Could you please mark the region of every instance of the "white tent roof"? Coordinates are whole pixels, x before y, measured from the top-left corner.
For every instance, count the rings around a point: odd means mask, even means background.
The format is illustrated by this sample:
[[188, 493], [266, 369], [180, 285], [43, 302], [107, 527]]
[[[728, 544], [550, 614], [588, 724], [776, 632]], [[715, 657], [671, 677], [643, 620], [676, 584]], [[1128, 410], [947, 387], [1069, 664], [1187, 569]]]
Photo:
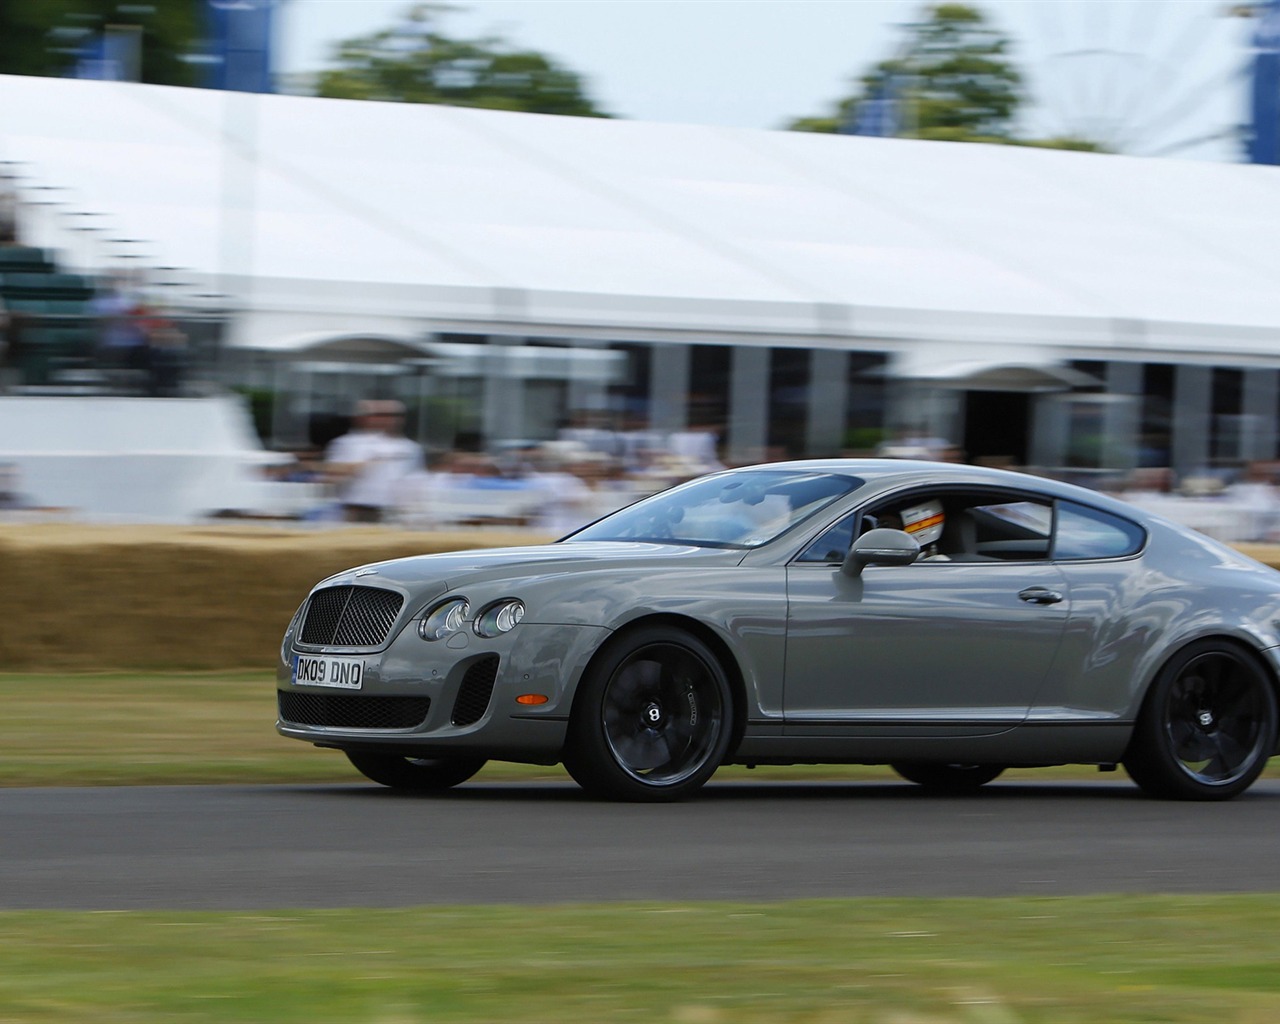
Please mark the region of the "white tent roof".
[[1280, 169], [1040, 150], [542, 116], [431, 106], [249, 95], [126, 84], [0, 76], [0, 158], [18, 162], [26, 183], [63, 186], [67, 210], [100, 212], [116, 229], [144, 242], [158, 263], [179, 265], [222, 285], [247, 309], [234, 340], [251, 347], [277, 347], [281, 337], [315, 331], [403, 335], [444, 328], [617, 338], [684, 337], [777, 343], [809, 339], [892, 348], [942, 342], [969, 358], [997, 358], [1032, 343], [1042, 351], [1146, 357], [1163, 351], [1195, 358], [1277, 359], [1280, 311], [1272, 293], [1280, 270]]

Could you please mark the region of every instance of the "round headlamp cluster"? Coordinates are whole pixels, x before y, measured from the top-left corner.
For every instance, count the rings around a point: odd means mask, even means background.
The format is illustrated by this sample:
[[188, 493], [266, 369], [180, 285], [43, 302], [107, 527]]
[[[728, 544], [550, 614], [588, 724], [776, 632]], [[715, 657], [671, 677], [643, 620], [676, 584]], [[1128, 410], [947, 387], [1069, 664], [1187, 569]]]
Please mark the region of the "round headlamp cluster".
[[418, 630], [422, 639], [429, 641], [436, 641], [444, 639], [466, 627], [470, 611], [469, 602], [464, 598], [456, 598], [442, 603], [433, 608], [419, 623]]
[[508, 632], [522, 621], [525, 611], [523, 603], [517, 599], [506, 599], [488, 606], [476, 619], [473, 625], [474, 633], [483, 638], [492, 638]]
[[[433, 607], [418, 623], [418, 632], [422, 639], [428, 641], [439, 641], [465, 629], [470, 621], [470, 603], [463, 597], [449, 599]], [[525, 607], [520, 600], [508, 598], [487, 605], [470, 624], [474, 633], [481, 638], [497, 637], [514, 629], [523, 619]]]

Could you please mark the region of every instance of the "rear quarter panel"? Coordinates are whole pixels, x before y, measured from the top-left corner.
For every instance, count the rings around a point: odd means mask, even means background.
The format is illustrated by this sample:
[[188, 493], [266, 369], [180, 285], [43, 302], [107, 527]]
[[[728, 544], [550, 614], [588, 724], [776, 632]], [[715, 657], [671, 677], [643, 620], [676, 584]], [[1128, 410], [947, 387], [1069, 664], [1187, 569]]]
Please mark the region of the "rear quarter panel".
[[1179, 528], [1158, 522], [1149, 525], [1150, 537], [1142, 556], [1114, 561], [1061, 563], [1069, 582], [1071, 612], [1060, 652], [1032, 715], [1040, 720], [1107, 719], [1128, 722], [1136, 720], [1144, 696], [1160, 669], [1177, 650], [1198, 640], [1214, 637], [1232, 638], [1261, 656], [1275, 676], [1280, 665], [1280, 573], [1206, 538], [1188, 535]]

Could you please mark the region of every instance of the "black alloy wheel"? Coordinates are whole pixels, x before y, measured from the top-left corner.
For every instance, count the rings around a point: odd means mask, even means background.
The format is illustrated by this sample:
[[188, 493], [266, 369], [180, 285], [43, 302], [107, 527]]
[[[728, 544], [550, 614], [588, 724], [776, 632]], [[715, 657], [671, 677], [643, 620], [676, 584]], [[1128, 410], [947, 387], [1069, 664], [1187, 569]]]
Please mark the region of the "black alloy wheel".
[[891, 764], [892, 769], [903, 778], [935, 793], [957, 794], [973, 792], [1000, 775], [1006, 769], [1000, 765], [912, 762]]
[[1182, 649], [1161, 671], [1146, 698], [1124, 761], [1126, 770], [1142, 789], [1154, 796], [1171, 799], [1224, 800], [1240, 794], [1256, 780], [1277, 745], [1277, 699], [1271, 675], [1251, 652], [1225, 641], [1203, 641]]
[[471, 778], [484, 766], [486, 760], [482, 758], [462, 758], [438, 759], [418, 758], [364, 751], [345, 751], [347, 757], [354, 766], [370, 780], [394, 789], [418, 792], [439, 792], [453, 787]]
[[621, 637], [587, 670], [576, 700], [564, 756], [565, 766], [576, 781], [593, 796], [630, 801], [672, 801], [696, 791], [714, 772], [726, 754], [732, 725], [731, 697], [726, 673], [713, 652], [699, 639], [679, 629], [647, 627]]

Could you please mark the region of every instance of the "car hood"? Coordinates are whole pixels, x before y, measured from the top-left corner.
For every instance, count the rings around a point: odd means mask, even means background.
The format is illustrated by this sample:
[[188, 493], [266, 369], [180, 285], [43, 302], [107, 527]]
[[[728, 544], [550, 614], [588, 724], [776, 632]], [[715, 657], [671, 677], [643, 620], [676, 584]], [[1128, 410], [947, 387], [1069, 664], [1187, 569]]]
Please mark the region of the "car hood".
[[677, 565], [681, 567], [738, 565], [746, 553], [742, 550], [637, 542], [566, 542], [546, 545], [472, 550], [408, 557], [358, 566], [325, 580], [320, 586], [354, 582], [370, 586], [394, 585], [416, 594], [425, 590], [439, 592], [492, 579], [523, 579], [575, 572], [633, 568], [660, 569]]

